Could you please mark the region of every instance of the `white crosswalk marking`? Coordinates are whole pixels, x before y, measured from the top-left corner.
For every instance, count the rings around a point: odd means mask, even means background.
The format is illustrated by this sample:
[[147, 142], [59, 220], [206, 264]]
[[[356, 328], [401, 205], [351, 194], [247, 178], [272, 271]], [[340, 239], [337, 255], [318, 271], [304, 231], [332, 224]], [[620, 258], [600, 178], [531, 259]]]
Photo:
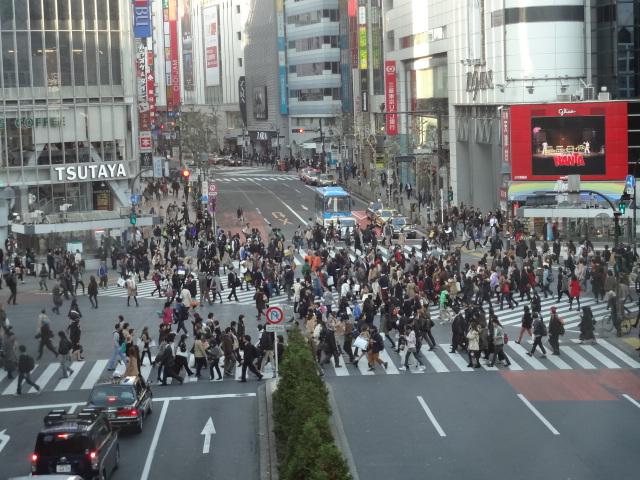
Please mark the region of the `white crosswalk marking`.
[[590, 362], [585, 358], [578, 353], [578, 351], [572, 348], [567, 348], [563, 350], [565, 354], [578, 364], [581, 368], [586, 369], [596, 369], [597, 367]]
[[515, 348], [515, 347], [510, 350], [532, 367], [537, 370], [547, 370], [547, 366], [545, 365], [539, 360], [534, 356], [527, 355], [527, 351], [522, 348]]
[[421, 353], [426, 359], [429, 365], [438, 373], [450, 372], [444, 363], [440, 360], [435, 351], [429, 351], [427, 346], [421, 346]]
[[[55, 374], [61, 375], [61, 368], [58, 362], [56, 361], [48, 365], [45, 370], [38, 375], [36, 379], [32, 377], [32, 379], [36, 385], [37, 384], [43, 390], [47, 384], [52, 378]], [[28, 385], [27, 384], [28, 389], [25, 389], [23, 383], [23, 393], [29, 389], [34, 388]]]
[[608, 341], [604, 340], [599, 340], [598, 343], [608, 351], [630, 367], [635, 368], [640, 368], [640, 363], [633, 359], [617, 348], [609, 343]]
[[65, 391], [69, 389], [73, 381], [78, 377], [82, 369], [86, 363], [81, 361], [81, 362], [70, 363], [70, 368], [75, 372], [67, 378], [63, 378], [59, 380], [58, 384], [55, 386], [54, 391]]
[[[14, 374], [16, 375], [14, 379], [8, 379], [10, 380], [7, 386], [3, 390], [1, 395], [11, 395], [17, 392], [17, 385], [18, 383], [17, 372]], [[32, 374], [37, 369], [39, 365], [37, 364], [36, 364], [33, 369]], [[28, 385], [23, 382], [23, 386]], [[33, 377], [29, 378], [33, 381]], [[23, 387], [22, 392], [24, 393], [24, 389]]]
[[439, 346], [442, 350], [442, 352], [445, 352], [449, 359], [454, 362], [456, 366], [460, 371], [467, 372], [472, 372], [474, 369], [467, 367], [468, 363], [468, 359], [465, 359], [462, 355], [457, 352], [453, 353], [449, 353], [450, 345], [446, 344], [440, 344]]
[[102, 374], [107, 366], [109, 360], [97, 360], [91, 369], [90, 372], [85, 379], [80, 388], [81, 390], [91, 389], [95, 383]]
[[600, 351], [598, 349], [596, 344], [590, 349], [584, 351], [589, 355], [590, 355], [606, 367], [613, 369], [617, 369], [622, 368], [607, 357]]
[[393, 361], [385, 349], [385, 350], [381, 351], [380, 354], [380, 358], [383, 362], [387, 362], [387, 366], [386, 373], [389, 374], [398, 374], [400, 373], [395, 365]]

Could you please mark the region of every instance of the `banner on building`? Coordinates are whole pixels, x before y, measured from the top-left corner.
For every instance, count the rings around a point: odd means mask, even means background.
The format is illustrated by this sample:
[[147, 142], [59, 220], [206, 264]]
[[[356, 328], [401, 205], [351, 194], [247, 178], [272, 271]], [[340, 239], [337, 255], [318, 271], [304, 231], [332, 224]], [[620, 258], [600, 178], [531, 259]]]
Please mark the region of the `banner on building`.
[[280, 107], [280, 114], [288, 114], [287, 76], [286, 61], [285, 36], [284, 1], [285, 0], [276, 0], [277, 24], [278, 45], [279, 67], [279, 85]]
[[247, 112], [246, 85], [245, 76], [240, 76], [238, 82], [239, 107], [243, 122], [243, 125], [247, 126]]
[[386, 131], [387, 135], [398, 135], [398, 123], [397, 125], [398, 118], [396, 113], [390, 113], [393, 112], [397, 112], [397, 82], [396, 61], [385, 61], [385, 82], [386, 104], [386, 111], [389, 112], [386, 116]]
[[151, 15], [150, 0], [133, 0], [134, 38], [147, 38], [152, 36], [152, 28]]
[[194, 86], [193, 52], [193, 41], [191, 15], [191, 4], [194, 0], [180, 0], [180, 9], [181, 31], [182, 39], [183, 83], [185, 91], [194, 91]]
[[510, 164], [511, 162], [510, 130], [510, 115], [509, 109], [503, 108], [501, 112], [501, 126], [502, 148], [502, 164]]
[[216, 5], [208, 5], [203, 8], [204, 35], [205, 55], [205, 78], [206, 86], [220, 86], [220, 73], [218, 31], [218, 11]]
[[[170, 70], [171, 80], [172, 100], [171, 105], [172, 109], [179, 106], [181, 102], [180, 58], [178, 31], [178, 23], [177, 0], [169, 0], [169, 28], [171, 55], [171, 66]], [[167, 98], [167, 107], [169, 107], [169, 101]]]

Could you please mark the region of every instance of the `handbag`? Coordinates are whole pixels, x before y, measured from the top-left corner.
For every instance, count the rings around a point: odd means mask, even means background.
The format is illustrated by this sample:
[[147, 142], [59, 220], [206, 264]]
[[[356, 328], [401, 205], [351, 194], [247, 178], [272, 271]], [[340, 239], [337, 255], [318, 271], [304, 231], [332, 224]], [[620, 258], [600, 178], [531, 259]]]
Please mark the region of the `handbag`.
[[367, 339], [361, 336], [358, 336], [354, 342], [354, 346], [362, 350], [366, 350], [368, 347], [369, 343]]
[[117, 285], [120, 287], [124, 287], [126, 282], [125, 281], [122, 277], [120, 277], [117, 282]]
[[503, 335], [503, 340], [505, 345], [507, 344], [509, 340], [508, 337], [507, 333], [505, 332]]
[[333, 286], [334, 284], [334, 278], [331, 276], [329, 276], [327, 280], [327, 285], [329, 286]]

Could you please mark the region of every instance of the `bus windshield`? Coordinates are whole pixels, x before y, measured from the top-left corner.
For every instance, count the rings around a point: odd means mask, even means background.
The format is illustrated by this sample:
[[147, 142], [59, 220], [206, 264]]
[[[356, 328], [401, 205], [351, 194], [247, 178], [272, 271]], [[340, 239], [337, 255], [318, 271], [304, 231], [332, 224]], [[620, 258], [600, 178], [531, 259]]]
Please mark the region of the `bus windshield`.
[[324, 211], [329, 214], [336, 213], [345, 213], [351, 211], [350, 198], [348, 197], [331, 197], [325, 199], [325, 206]]

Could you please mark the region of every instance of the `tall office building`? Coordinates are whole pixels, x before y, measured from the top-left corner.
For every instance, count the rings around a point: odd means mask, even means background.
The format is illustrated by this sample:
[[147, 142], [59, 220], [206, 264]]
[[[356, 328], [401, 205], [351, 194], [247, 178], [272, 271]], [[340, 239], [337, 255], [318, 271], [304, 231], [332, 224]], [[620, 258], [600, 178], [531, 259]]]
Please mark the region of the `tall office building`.
[[[82, 238], [87, 249], [96, 244], [101, 227], [125, 227], [127, 223], [116, 214], [109, 216], [107, 212], [129, 205], [130, 181], [138, 174], [137, 137], [133, 133], [136, 129], [137, 117], [133, 46], [134, 17], [131, 0], [3, 0], [0, 4], [0, 39], [2, 82], [0, 93], [0, 181], [6, 201], [1, 204], [22, 218], [12, 226], [13, 233], [51, 233], [52, 241], [63, 243], [65, 238]], [[97, 221], [92, 231], [80, 231], [86, 226], [74, 223], [73, 213], [103, 211], [103, 215], [85, 217]], [[7, 237], [6, 214], [1, 213], [0, 237]], [[38, 237], [32, 236], [23, 238], [26, 246], [38, 246]], [[24, 225], [42, 220], [42, 214], [49, 216], [50, 225]], [[148, 23], [148, 14], [136, 17], [140, 24]], [[54, 215], [67, 215], [65, 222], [55, 220]], [[100, 223], [99, 218], [110, 218], [108, 223]]]

